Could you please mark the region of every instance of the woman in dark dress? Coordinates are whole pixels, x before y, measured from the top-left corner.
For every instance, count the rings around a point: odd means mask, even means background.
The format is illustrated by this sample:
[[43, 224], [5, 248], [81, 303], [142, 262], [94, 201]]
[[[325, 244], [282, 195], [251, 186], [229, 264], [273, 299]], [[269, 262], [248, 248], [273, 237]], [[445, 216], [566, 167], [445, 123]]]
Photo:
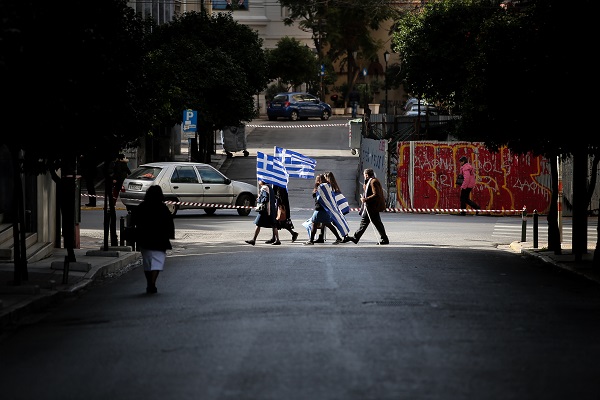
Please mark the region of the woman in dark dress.
[[[291, 214], [288, 193], [286, 188], [279, 186], [274, 185], [270, 185], [273, 193], [275, 193], [275, 197], [277, 206], [282, 205], [286, 212], [286, 219], [282, 221], [276, 219], [276, 226], [278, 231], [282, 229], [289, 231], [292, 236], [292, 242], [296, 241], [299, 235], [298, 233], [294, 231], [294, 226], [291, 219]], [[274, 244], [277, 240], [274, 235], [271, 239], [265, 242], [267, 244]]]
[[164, 269], [164, 265], [166, 258], [166, 250], [173, 249], [169, 239], [174, 239], [175, 235], [175, 229], [172, 215], [167, 207], [164, 203], [164, 196], [160, 186], [154, 185], [149, 187], [142, 202], [132, 210], [132, 224], [135, 228], [136, 242], [142, 256], [143, 268], [147, 283], [146, 293], [157, 293], [156, 282], [159, 273]]
[[256, 226], [254, 236], [252, 240], [246, 240], [245, 242], [254, 246], [256, 242], [256, 239], [262, 227], [263, 228], [271, 228], [273, 232], [273, 236], [276, 240], [271, 244], [276, 245], [280, 245], [276, 221], [276, 215], [277, 211], [275, 197], [270, 187], [264, 181], [260, 180], [259, 182], [259, 195], [257, 201], [257, 206], [261, 204], [265, 204], [264, 209], [260, 210], [254, 222]]

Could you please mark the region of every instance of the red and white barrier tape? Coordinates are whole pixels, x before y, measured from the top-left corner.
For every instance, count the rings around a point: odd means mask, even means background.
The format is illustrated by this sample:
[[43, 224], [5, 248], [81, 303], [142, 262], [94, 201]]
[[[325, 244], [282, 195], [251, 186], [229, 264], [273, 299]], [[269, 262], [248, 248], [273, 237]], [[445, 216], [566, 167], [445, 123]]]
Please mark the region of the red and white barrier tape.
[[[395, 213], [425, 213], [429, 214], [434, 213], [460, 213], [462, 212], [472, 214], [476, 213], [481, 214], [499, 213], [503, 214], [508, 213], [522, 213], [525, 209], [517, 210], [484, 210], [462, 209], [415, 208], [387, 208], [382, 212]], [[177, 205], [181, 205], [202, 208], [238, 209], [242, 209], [249, 208], [253, 210], [254, 206], [245, 206], [227, 205], [208, 203], [185, 202], [165, 201], [165, 204]], [[93, 196], [86, 194], [82, 194], [82, 196], [102, 198], [104, 196]], [[361, 208], [350, 208], [350, 211], [359, 212]], [[300, 208], [299, 210], [314, 210], [311, 208]], [[135, 201], [144, 201], [135, 199]]]
[[323, 127], [339, 127], [348, 126], [348, 123], [341, 124], [339, 123], [333, 123], [329, 124], [306, 124], [296, 125], [298, 124], [292, 125], [262, 125], [249, 124], [245, 127], [261, 128], [262, 127], [266, 128], [285, 129], [306, 128]]

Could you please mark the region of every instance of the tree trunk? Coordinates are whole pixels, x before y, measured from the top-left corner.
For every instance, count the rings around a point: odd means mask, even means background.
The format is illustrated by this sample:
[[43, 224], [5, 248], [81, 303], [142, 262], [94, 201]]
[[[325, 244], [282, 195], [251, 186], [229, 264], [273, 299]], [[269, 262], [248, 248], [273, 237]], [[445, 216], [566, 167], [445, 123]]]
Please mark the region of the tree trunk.
[[548, 226], [548, 250], [554, 251], [554, 254], [561, 254], [561, 248], [560, 233], [558, 223], [558, 200], [559, 186], [558, 179], [559, 181], [558, 160], [555, 155], [551, 155], [547, 158], [550, 160], [551, 182], [552, 187], [550, 204], [547, 216]]
[[573, 152], [573, 204], [572, 249], [576, 261], [581, 261], [583, 254], [587, 253], [587, 184], [588, 162], [588, 155], [585, 147], [582, 146]]
[[60, 206], [62, 215], [62, 234], [64, 242], [64, 248], [67, 250], [68, 262], [76, 262], [76, 259], [74, 251], [75, 245], [75, 203], [74, 199], [75, 193], [75, 176], [71, 173], [67, 173], [66, 176], [62, 175], [61, 182], [62, 189], [61, 192], [61, 202]]
[[13, 285], [19, 285], [24, 281], [28, 280], [27, 262], [24, 225], [24, 201], [22, 180], [21, 173], [21, 167], [19, 159], [20, 150], [16, 149], [11, 149], [11, 157], [13, 164], [13, 210], [12, 215], [14, 216], [13, 225], [14, 276]]

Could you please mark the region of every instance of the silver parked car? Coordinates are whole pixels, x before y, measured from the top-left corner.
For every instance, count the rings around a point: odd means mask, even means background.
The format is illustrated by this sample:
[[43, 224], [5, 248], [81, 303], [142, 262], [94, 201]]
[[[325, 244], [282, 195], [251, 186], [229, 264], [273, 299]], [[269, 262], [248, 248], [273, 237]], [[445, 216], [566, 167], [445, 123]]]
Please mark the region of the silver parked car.
[[257, 186], [229, 179], [209, 164], [190, 162], [155, 162], [139, 165], [125, 180], [121, 189], [120, 198], [125, 207], [130, 210], [139, 204], [143, 199], [148, 188], [153, 185], [158, 185], [162, 188], [167, 204], [174, 216], [178, 210], [191, 209], [203, 209], [208, 214], [213, 214], [220, 205], [224, 208], [237, 208], [238, 215], [247, 216], [255, 204], [258, 193]]

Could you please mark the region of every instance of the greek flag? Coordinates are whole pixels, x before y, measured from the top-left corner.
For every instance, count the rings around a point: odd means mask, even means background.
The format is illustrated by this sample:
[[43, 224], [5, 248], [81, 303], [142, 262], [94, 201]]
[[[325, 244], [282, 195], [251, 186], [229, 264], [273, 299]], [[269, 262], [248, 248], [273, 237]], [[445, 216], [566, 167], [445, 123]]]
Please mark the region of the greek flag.
[[314, 178], [316, 164], [316, 160], [293, 151], [275, 146], [274, 152], [274, 156], [282, 162], [289, 176], [293, 178], [302, 178], [307, 179]]
[[317, 192], [317, 199], [321, 205], [325, 207], [338, 231], [342, 237], [346, 236], [349, 232], [349, 226], [342, 212], [339, 208], [333, 191], [330, 184], [325, 183], [319, 186]]
[[281, 161], [277, 158], [261, 152], [257, 152], [257, 180], [261, 180], [268, 184], [271, 184], [287, 188], [288, 180], [288, 174]]
[[350, 209], [349, 204], [346, 198], [342, 193], [334, 192], [337, 205], [341, 212], [345, 215], [349, 213]]

